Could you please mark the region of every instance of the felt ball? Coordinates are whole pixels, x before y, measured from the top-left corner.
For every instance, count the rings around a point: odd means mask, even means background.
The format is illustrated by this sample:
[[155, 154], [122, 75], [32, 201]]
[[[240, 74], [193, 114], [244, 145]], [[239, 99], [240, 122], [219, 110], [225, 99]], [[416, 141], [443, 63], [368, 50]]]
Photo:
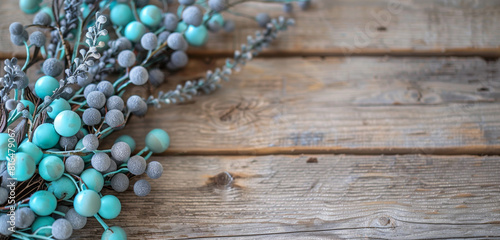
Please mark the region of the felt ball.
[[191, 5], [195, 3], [195, 0], [178, 0], [179, 3], [183, 5]]
[[134, 185], [134, 192], [137, 196], [142, 197], [146, 196], [150, 193], [151, 189], [151, 187], [148, 181], [144, 179], [140, 179], [142, 180], [138, 180]]
[[118, 166], [117, 167], [117, 163], [112, 159], [112, 162], [111, 160], [110, 165], [106, 171], [104, 171], [104, 173], [108, 173], [116, 171]]
[[54, 77], [50, 76], [41, 76], [36, 82], [34, 88], [35, 93], [38, 97], [44, 99], [46, 95], [47, 96], [52, 96], [53, 92], [58, 88], [59, 88], [59, 81], [57, 81]]
[[59, 113], [54, 120], [54, 125], [56, 132], [60, 135], [64, 137], [70, 137], [74, 135], [80, 130], [81, 126], [81, 119], [79, 115], [77, 113], [70, 110], [66, 110]]
[[151, 69], [149, 72], [149, 81], [152, 85], [157, 87], [163, 83], [165, 79], [165, 75], [164, 74], [160, 69], [156, 68], [155, 69]]
[[161, 45], [167, 41], [168, 37], [170, 34], [170, 32], [168, 31], [164, 31], [160, 33], [157, 38], [158, 39], [158, 43]]
[[29, 37], [29, 36], [28, 32], [24, 30], [21, 34], [22, 35], [15, 35], [11, 34], [10, 37], [12, 43], [18, 46], [24, 46], [24, 42], [28, 41]]
[[157, 47], [158, 41], [158, 40], [157, 36], [153, 33], [147, 33], [141, 37], [141, 45], [144, 49], [149, 50], [153, 50]]
[[55, 58], [47, 58], [49, 59], [45, 60], [42, 66], [42, 70], [44, 74], [50, 76], [55, 77], [59, 76], [62, 72], [64, 67], [62, 62]]
[[193, 6], [186, 7], [182, 13], [182, 18], [183, 20], [186, 24], [195, 26], [199, 26], [202, 24], [203, 20], [203, 13], [200, 9], [199, 7], [193, 5]]
[[33, 211], [28, 207], [22, 207], [24, 208], [20, 208], [15, 211], [15, 224], [16, 228], [20, 228], [21, 229], [26, 228], [31, 226], [35, 220], [35, 216], [36, 217]]
[[167, 43], [168, 47], [174, 50], [180, 50], [184, 48], [187, 43], [182, 34], [180, 33], [171, 33], [168, 37], [167, 39]]
[[61, 158], [60, 158], [56, 156], [50, 155], [44, 158], [43, 158], [38, 167], [39, 173], [39, 174], [44, 180], [49, 181], [54, 181], [60, 178], [63, 174], [65, 169], [64, 168], [64, 164]]
[[1, 205], [5, 204], [9, 196], [9, 192], [6, 188], [0, 187], [0, 205]]
[[67, 151], [70, 150], [74, 150], [75, 147], [78, 141], [78, 139], [76, 136], [72, 136], [70, 137], [61, 137], [59, 141], [59, 146], [61, 146], [63, 150]]
[[175, 14], [171, 13], [167, 13], [164, 15], [163, 24], [164, 26], [167, 31], [174, 32], [177, 27], [179, 20]]
[[116, 96], [111, 96], [107, 101], [106, 106], [108, 110], [112, 110], [115, 109], [121, 111], [123, 110], [125, 106], [124, 107], [124, 102], [122, 98], [118, 96], [114, 95]]
[[9, 223], [10, 219], [10, 217], [6, 214], [0, 216], [0, 234], [4, 235], [5, 236], [9, 236], [14, 232], [9, 229], [12, 227]]
[[130, 96], [127, 100], [127, 107], [130, 112], [135, 112], [140, 110], [145, 106], [147, 107], [146, 103], [144, 101], [141, 97], [137, 95], [132, 95], [134, 96]]
[[88, 94], [92, 92], [97, 90], [97, 85], [95, 84], [89, 84], [85, 87], [84, 92], [84, 97], [87, 98]]
[[126, 162], [130, 157], [131, 151], [130, 147], [127, 143], [123, 142], [115, 142], [111, 149], [111, 154], [114, 159], [121, 162]]
[[96, 191], [92, 190], [83, 190], [77, 194], [73, 202], [74, 208], [76, 212], [80, 215], [84, 217], [91, 217], [95, 215], [99, 210], [101, 204], [100, 197]]
[[101, 217], [105, 219], [113, 219], [117, 217], [121, 211], [121, 203], [119, 199], [116, 196], [112, 195], [106, 195], [101, 198], [101, 206], [99, 212], [98, 212]]
[[102, 172], [106, 171], [109, 167], [111, 163], [111, 159], [110, 158], [106, 153], [100, 152], [99, 153], [95, 153], [92, 157], [91, 162], [92, 167], [97, 170], [97, 171]]
[[114, 88], [112, 83], [108, 81], [102, 81], [97, 84], [97, 91], [99, 91], [103, 93], [106, 97], [109, 97], [113, 95], [114, 93]]
[[117, 192], [123, 192], [127, 190], [129, 186], [129, 179], [125, 174], [121, 173], [118, 173], [114, 175], [111, 180], [111, 187]]
[[161, 23], [162, 17], [162, 10], [156, 6], [152, 5], [148, 5], [141, 9], [141, 10], [139, 14], [139, 17], [142, 23], [147, 26], [151, 28], [155, 28]]
[[114, 109], [109, 111], [108, 111], [105, 116], [105, 121], [110, 127], [114, 128], [118, 127], [124, 123], [125, 121], [123, 113], [121, 111]]
[[56, 99], [48, 106], [50, 106], [52, 110], [51, 111], [47, 111], [48, 116], [53, 119], [55, 119], [59, 113], [66, 110], [70, 110], [71, 108], [70, 104], [64, 99], [60, 98]]
[[99, 125], [101, 121], [101, 115], [100, 111], [94, 108], [89, 108], [85, 110], [82, 115], [82, 119], [85, 125], [92, 126]]
[[187, 65], [189, 59], [186, 53], [182, 51], [174, 51], [176, 52], [172, 53], [170, 61], [175, 68], [181, 68]]
[[25, 30], [23, 25], [21, 23], [17, 22], [12, 22], [9, 27], [9, 31], [11, 35], [19, 35], [23, 34], [24, 29]]
[[29, 39], [30, 43], [38, 47], [41, 47], [45, 45], [46, 41], [46, 37], [43, 33], [39, 31], [34, 31], [29, 37]]
[[135, 140], [131, 137], [127, 135], [123, 135], [119, 137], [115, 140], [115, 144], [117, 142], [124, 142], [128, 144], [132, 152], [135, 151], [136, 145]]
[[56, 220], [52, 225], [52, 235], [57, 239], [69, 239], [71, 236], [73, 232], [73, 228], [70, 222], [67, 220], [63, 218]]
[[137, 21], [133, 21], [133, 22], [128, 23], [126, 27], [125, 28], [125, 37], [130, 40], [130, 41], [135, 43], [139, 42], [141, 38], [147, 31], [146, 27], [141, 23]]
[[111, 22], [115, 25], [122, 26], [126, 26], [127, 24], [135, 20], [132, 9], [130, 8], [128, 4], [124, 4], [120, 3], [118, 4], [117, 4], [111, 9], [110, 14]]
[[129, 75], [130, 79], [131, 82], [136, 85], [141, 85], [145, 84], [148, 80], [149, 76], [147, 69], [141, 66], [136, 66], [132, 68]]
[[146, 169], [147, 166], [146, 161], [143, 157], [136, 155], [131, 157], [130, 158], [127, 163], [127, 167], [129, 170], [129, 172], [135, 175], [140, 175], [144, 173]]
[[54, 212], [57, 206], [57, 200], [55, 196], [51, 193], [47, 191], [43, 190], [40, 190], [31, 195], [30, 199], [29, 204], [30, 209], [36, 214], [40, 216], [47, 216]]
[[266, 26], [271, 20], [270, 16], [266, 13], [260, 13], [255, 17], [257, 18], [255, 18], [257, 22], [261, 27], [265, 28]]
[[98, 91], [92, 91], [87, 95], [86, 99], [89, 106], [90, 107], [98, 109], [102, 108], [105, 104], [106, 102], [106, 98], [104, 94], [102, 92]]
[[93, 151], [97, 150], [97, 149], [99, 145], [99, 141], [96, 135], [94, 134], [87, 134], [82, 140], [83, 145], [87, 151]]
[[79, 174], [84, 170], [85, 164], [83, 159], [79, 156], [75, 155], [72, 155], [66, 159], [65, 164], [65, 170], [69, 173], [77, 175], [81, 175]]
[[148, 164], [146, 169], [146, 173], [148, 176], [149, 177], [153, 179], [157, 179], [160, 178], [163, 172], [163, 167], [160, 162], [155, 161], [153, 161]]
[[42, 11], [39, 11], [35, 16], [33, 20], [33, 24], [46, 26], [50, 25], [51, 21], [51, 19], [50, 15]]
[[114, 41], [114, 47], [116, 47], [118, 52], [120, 52], [124, 50], [128, 50], [132, 48], [132, 44], [128, 39], [124, 37], [121, 37]]
[[117, 59], [118, 63], [120, 66], [125, 68], [133, 66], [136, 60], [136, 56], [135, 55], [132, 51], [128, 50], [124, 50], [120, 52]]
[[77, 211], [73, 208], [72, 208], [68, 210], [68, 211], [65, 215], [65, 219], [69, 221], [71, 225], [74, 230], [82, 229], [86, 225], [87, 221], [87, 217], [82, 216], [76, 212]]
[[225, 9], [226, 7], [226, 0], [208, 0], [208, 6], [213, 10], [217, 12], [219, 12]]
[[104, 185], [104, 178], [102, 174], [98, 171], [96, 169], [90, 168], [83, 171], [80, 176], [85, 184], [88, 188], [89, 189], [94, 191], [99, 192], [101, 191]]

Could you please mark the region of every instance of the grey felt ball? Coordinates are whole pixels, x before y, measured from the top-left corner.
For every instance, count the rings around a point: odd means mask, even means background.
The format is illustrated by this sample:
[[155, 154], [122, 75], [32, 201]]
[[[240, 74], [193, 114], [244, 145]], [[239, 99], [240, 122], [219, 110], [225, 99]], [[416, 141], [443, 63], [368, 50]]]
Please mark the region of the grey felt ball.
[[128, 39], [124, 37], [121, 37], [114, 41], [113, 45], [119, 53], [120, 52], [124, 50], [130, 50], [132, 48], [132, 44]]
[[147, 69], [141, 66], [136, 66], [132, 68], [129, 75], [130, 79], [131, 82], [136, 85], [141, 85], [145, 84], [148, 80], [149, 76]]
[[163, 172], [163, 167], [160, 162], [155, 161], [151, 161], [147, 166], [146, 171], [147, 176], [153, 179], [157, 179], [161, 177]]
[[226, 0], [208, 0], [208, 4], [211, 9], [217, 12], [219, 12], [225, 9], [226, 7]]
[[167, 41], [168, 37], [170, 34], [170, 32], [168, 31], [165, 31], [161, 32], [158, 36], [158, 42], [160, 45]]
[[162, 84], [164, 82], [165, 78], [165, 76], [163, 72], [159, 69], [155, 68], [156, 69], [151, 69], [149, 72], [149, 79], [150, 83], [154, 86], [158, 86]]
[[75, 136], [67, 137], [63, 137], [62, 135], [59, 140], [59, 145], [66, 151], [70, 150], [74, 150], [75, 147], [78, 141], [78, 138]]
[[10, 220], [8, 215], [5, 214], [0, 216], [0, 234], [4, 235], [5, 236], [9, 236], [14, 232], [10, 230], [11, 226], [13, 229], [14, 227], [10, 225]]
[[71, 224], [67, 219], [62, 218], [57, 220], [52, 224], [52, 234], [54, 238], [63, 240], [65, 239], [69, 239], [71, 236], [73, 232], [73, 228]]
[[36, 216], [35, 215], [33, 211], [28, 207], [22, 207], [24, 208], [20, 208], [15, 211], [15, 226], [18, 228], [26, 228], [30, 226], [31, 226], [34, 221]]
[[84, 217], [77, 213], [75, 209], [73, 208], [72, 208], [66, 213], [65, 217], [70, 223], [73, 229], [76, 230], [81, 229], [86, 226], [87, 221], [87, 217]]
[[110, 158], [106, 153], [100, 152], [94, 154], [91, 159], [91, 164], [93, 168], [100, 172], [102, 172], [106, 171], [109, 167], [111, 163], [111, 159]]
[[82, 119], [85, 125], [92, 126], [99, 125], [101, 122], [101, 116], [102, 118], [100, 111], [94, 108], [88, 108], [87, 110], [86, 108], [82, 115]]
[[167, 13], [164, 15], [163, 24], [166, 30], [172, 32], [176, 30], [179, 20], [175, 14], [171, 13]]
[[135, 55], [132, 51], [128, 50], [123, 50], [125, 51], [121, 51], [118, 55], [117, 61], [120, 66], [125, 68], [133, 66], [136, 60], [136, 56]]
[[51, 24], [51, 19], [50, 15], [45, 12], [41, 11], [35, 15], [35, 16], [33, 20], [33, 24], [46, 26]]
[[84, 146], [86, 150], [91, 151], [96, 151], [99, 146], [99, 141], [96, 135], [94, 134], [87, 134], [82, 140], [83, 146]]
[[302, 0], [298, 2], [298, 4], [301, 9], [302, 10], [306, 10], [310, 7], [311, 3], [311, 1], [309, 0]]
[[136, 155], [131, 157], [130, 158], [127, 163], [127, 167], [129, 170], [129, 172], [135, 175], [140, 175], [144, 173], [146, 169], [147, 166], [146, 161], [143, 157]]
[[[70, 208], [64, 205], [59, 205], [56, 207], [56, 211], [66, 214], [69, 210]], [[60, 214], [53, 213], [51, 216], [55, 219], [64, 218], [63, 216], [59, 215]]]
[[181, 68], [187, 65], [188, 61], [188, 57], [186, 53], [183, 51], [175, 51], [171, 56], [170, 63], [177, 68]]
[[99, 91], [103, 93], [106, 97], [109, 97], [113, 95], [114, 93], [114, 88], [111, 82], [107, 81], [102, 81], [97, 84], [97, 91]]
[[19, 22], [12, 22], [9, 27], [9, 31], [11, 35], [20, 35], [22, 34], [24, 30], [24, 26]]
[[191, 5], [195, 3], [195, 0], [178, 0], [179, 3], [183, 5]]
[[84, 97], [87, 98], [88, 94], [91, 92], [96, 91], [97, 87], [97, 85], [95, 84], [90, 84], [86, 86], [84, 90]]
[[260, 26], [264, 28], [266, 27], [266, 26], [271, 20], [270, 16], [266, 13], [260, 13], [256, 16], [256, 20], [259, 25]]
[[107, 101], [106, 106], [108, 110], [112, 110], [115, 109], [121, 111], [123, 110], [125, 106], [124, 107], [124, 102], [122, 98], [118, 96], [114, 95], [116, 96], [111, 96]]
[[123, 142], [116, 142], [112, 147], [111, 149], [111, 153], [112, 157], [118, 161], [122, 162], [126, 162], [130, 157], [131, 151], [130, 147], [127, 143]]
[[189, 25], [198, 26], [199, 26], [202, 24], [203, 20], [203, 13], [199, 7], [193, 5], [186, 8], [182, 13], [182, 18], [185, 23]]
[[141, 45], [144, 49], [149, 50], [153, 50], [157, 47], [158, 41], [158, 40], [157, 36], [153, 33], [150, 32], [143, 35], [141, 39]]
[[81, 175], [79, 174], [84, 170], [85, 164], [83, 159], [79, 156], [75, 155], [72, 155], [66, 159], [65, 162], [65, 170], [69, 173], [77, 175]]
[[42, 66], [42, 70], [45, 75], [49, 75], [50, 76], [55, 77], [59, 76], [62, 72], [64, 67], [62, 62], [55, 58], [47, 58], [49, 59], [45, 60]]
[[77, 78], [77, 84], [82, 87], [87, 86], [94, 80], [94, 76], [90, 73], [86, 73], [86, 74], [82, 76], [78, 75]]
[[207, 23], [207, 27], [209, 31], [213, 32], [217, 32], [223, 27], [218, 23], [220, 22], [214, 21], [210, 21]]
[[130, 96], [127, 100], [127, 107], [130, 112], [132, 112], [139, 111], [142, 107], [147, 106], [143, 99], [140, 96], [136, 95], [132, 95], [134, 96]]
[[124, 117], [123, 113], [121, 111], [114, 109], [109, 111], [108, 111], [105, 116], [105, 121], [110, 127], [114, 128], [119, 126], [123, 124], [125, 120]]
[[125, 174], [121, 173], [118, 173], [112, 177], [111, 182], [111, 187], [117, 192], [123, 192], [127, 190], [129, 186], [129, 179]]
[[0, 205], [3, 205], [7, 200], [9, 196], [9, 192], [6, 188], [0, 187]]
[[150, 193], [151, 189], [151, 187], [148, 181], [144, 179], [140, 179], [142, 180], [138, 180], [134, 185], [134, 193], [138, 196], [142, 197], [146, 196]]
[[39, 31], [34, 31], [29, 37], [29, 39], [30, 43], [38, 47], [41, 47], [45, 45], [46, 41], [46, 37], [43, 33]]
[[11, 42], [17, 46], [24, 46], [24, 42], [28, 41], [29, 35], [27, 31], [23, 31], [21, 35], [15, 35], [11, 34], [10, 36]]
[[109, 173], [117, 170], [117, 166], [118, 167], [116, 162], [112, 160], [111, 162], [110, 160], [110, 165], [106, 171], [103, 172], [105, 173]]
[[105, 104], [106, 102], [106, 98], [104, 94], [102, 92], [98, 91], [92, 91], [87, 95], [86, 99], [89, 106], [90, 107], [98, 109], [102, 108]]
[[187, 43], [182, 34], [178, 33], [172, 33], [168, 36], [167, 41], [167, 43], [168, 47], [174, 50], [179, 50], [184, 48]]

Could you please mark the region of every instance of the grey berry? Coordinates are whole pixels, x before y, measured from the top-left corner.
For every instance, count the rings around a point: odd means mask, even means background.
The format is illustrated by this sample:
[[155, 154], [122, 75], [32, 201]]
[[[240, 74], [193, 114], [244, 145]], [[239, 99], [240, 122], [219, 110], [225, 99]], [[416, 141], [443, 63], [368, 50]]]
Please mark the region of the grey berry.
[[174, 50], [180, 50], [184, 48], [187, 44], [187, 43], [182, 34], [178, 33], [172, 33], [168, 36], [167, 41], [167, 43], [168, 47]]
[[105, 104], [106, 103], [106, 99], [105, 95], [101, 92], [97, 91], [93, 91], [89, 93], [86, 98], [87, 99], [87, 103], [89, 106], [90, 107], [98, 109], [102, 108]]
[[125, 68], [133, 66], [136, 60], [136, 56], [135, 55], [132, 51], [128, 50], [125, 50], [120, 52], [117, 59], [118, 63], [120, 66]]
[[130, 80], [133, 84], [137, 85], [141, 85], [145, 84], [148, 80], [149, 76], [147, 69], [141, 66], [136, 66], [132, 68], [129, 75], [130, 75]]
[[163, 167], [160, 162], [155, 161], [153, 161], [148, 164], [146, 169], [146, 173], [148, 176], [149, 177], [153, 179], [157, 179], [160, 178], [163, 172]]
[[150, 32], [143, 35], [141, 39], [141, 45], [144, 49], [149, 50], [153, 50], [157, 47], [158, 41], [158, 40], [157, 36], [153, 33]]
[[130, 158], [127, 163], [127, 167], [130, 173], [134, 174], [135, 175], [140, 175], [144, 173], [146, 169], [147, 166], [146, 161], [143, 157], [136, 155], [131, 157]]
[[150, 83], [154, 86], [158, 86], [162, 84], [164, 82], [165, 78], [165, 77], [164, 73], [160, 70], [156, 68], [149, 71], [149, 79]]
[[219, 12], [225, 9], [226, 7], [226, 0], [208, 0], [208, 4], [211, 9], [217, 12]]
[[124, 121], [124, 116], [122, 112], [118, 110], [114, 109], [109, 111], [108, 111], [105, 116], [105, 121], [110, 127], [114, 128], [119, 126], [123, 124], [125, 120]]
[[170, 61], [174, 67], [179, 68], [185, 67], [188, 62], [188, 57], [186, 53], [182, 51], [174, 51], [176, 52], [172, 53]]
[[102, 172], [106, 171], [109, 167], [111, 163], [111, 160], [109, 156], [105, 153], [99, 152], [100, 153], [96, 153], [92, 156], [91, 163], [92, 167], [97, 170], [97, 171]]
[[97, 84], [97, 90], [101, 92], [107, 97], [109, 97], [113, 95], [114, 93], [114, 88], [111, 82], [107, 81], [102, 81]]
[[130, 157], [131, 151], [130, 147], [127, 143], [123, 142], [118, 142], [114, 144], [111, 149], [111, 153], [112, 157], [118, 161], [122, 162], [126, 162]]
[[100, 124], [101, 122], [101, 116], [102, 118], [100, 111], [94, 108], [87, 108], [82, 115], [82, 120], [84, 123], [85, 124], [89, 126], [95, 126]]
[[33, 24], [41, 25], [46, 26], [50, 25], [51, 21], [51, 19], [50, 15], [45, 12], [41, 11], [35, 15], [35, 16], [33, 20]]
[[151, 189], [151, 187], [148, 181], [144, 179], [140, 179], [142, 180], [138, 180], [134, 185], [134, 193], [138, 196], [142, 197], [146, 196], [150, 193]]
[[64, 67], [62, 62], [58, 60], [55, 58], [50, 58], [46, 60], [45, 60], [42, 67], [42, 71], [43, 71], [45, 75], [49, 75], [50, 76], [55, 77], [59, 76], [62, 72]]
[[56, 220], [52, 225], [52, 235], [57, 239], [69, 239], [71, 236], [73, 232], [73, 228], [71, 223], [67, 220], [63, 218]]
[[124, 102], [122, 98], [118, 96], [115, 95], [108, 98], [106, 105], [107, 109], [110, 110], [116, 109], [117, 110], [122, 111], [124, 108]]
[[129, 179], [125, 174], [121, 173], [118, 173], [114, 175], [111, 180], [111, 187], [117, 192], [123, 192], [127, 190], [129, 186]]
[[87, 217], [84, 217], [77, 213], [75, 209], [73, 208], [72, 208], [66, 213], [65, 217], [70, 223], [73, 229], [76, 230], [81, 229], [86, 226], [87, 221]]
[[163, 22], [165, 29], [171, 32], [175, 31], [175, 30], [177, 27], [179, 20], [175, 14], [171, 13], [166, 13], [164, 16]]
[[29, 37], [29, 39], [30, 43], [38, 47], [41, 47], [45, 45], [46, 41], [46, 37], [43, 33], [39, 31], [34, 31]]
[[203, 12], [196, 6], [189, 6], [183, 11], [182, 16], [183, 21], [188, 25], [199, 26], [202, 24], [203, 20]]
[[80, 175], [80, 174], [84, 169], [84, 161], [81, 157], [76, 155], [72, 155], [65, 160], [65, 170], [71, 174]]
[[266, 13], [260, 13], [256, 16], [256, 20], [261, 27], [265, 28], [266, 26], [271, 20], [270, 16]]
[[94, 134], [88, 134], [83, 138], [82, 143], [86, 150], [91, 151], [96, 151], [99, 146], [99, 141], [96, 135]]

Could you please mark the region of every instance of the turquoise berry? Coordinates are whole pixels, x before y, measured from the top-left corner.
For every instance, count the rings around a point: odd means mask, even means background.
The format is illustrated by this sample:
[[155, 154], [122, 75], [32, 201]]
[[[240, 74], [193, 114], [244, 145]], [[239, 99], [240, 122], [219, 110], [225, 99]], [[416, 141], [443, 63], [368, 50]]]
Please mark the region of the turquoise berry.
[[147, 147], [154, 153], [161, 153], [163, 152], [169, 147], [170, 141], [169, 135], [164, 130], [160, 129], [152, 129], [147, 135], [145, 140], [146, 144]]
[[[209, 22], [216, 22], [222, 27], [224, 24], [224, 19], [222, 15], [218, 13], [216, 13], [212, 15], [208, 21]], [[209, 17], [206, 14], [204, 17], [204, 20]]]
[[20, 9], [24, 12], [28, 14], [33, 14], [37, 12], [40, 8], [40, 3], [41, 5], [42, 0], [20, 0], [19, 3]]
[[190, 25], [187, 29], [184, 34], [187, 41], [190, 45], [195, 46], [202, 46], [207, 42], [208, 38], [208, 32], [207, 28], [203, 25], [196, 27], [192, 25]]
[[51, 193], [47, 191], [43, 190], [40, 190], [31, 195], [29, 202], [29, 206], [33, 212], [40, 216], [47, 216], [53, 213], [55, 210], [57, 206], [57, 200], [55, 196]]
[[100, 197], [99, 197], [98, 193], [92, 190], [83, 190], [75, 196], [73, 203], [75, 211], [82, 216], [87, 217], [91, 217], [95, 215], [99, 210], [101, 205]]
[[128, 24], [125, 29], [125, 37], [128, 39], [133, 42], [139, 42], [142, 37], [146, 32], [147, 30], [145, 26], [141, 23], [136, 21], [133, 21]]
[[55, 156], [48, 156], [44, 158], [43, 158], [38, 167], [39, 173], [42, 178], [47, 181], [54, 181], [60, 179], [64, 172], [64, 164], [62, 160], [59, 157]]
[[125, 231], [120, 227], [116, 226], [113, 226], [104, 232], [101, 238], [101, 240], [127, 240], [127, 236]]
[[81, 176], [80, 176], [83, 181], [84, 182], [88, 189], [93, 190], [97, 192], [101, 191], [104, 185], [104, 179], [102, 174], [96, 170], [92, 168], [91, 168], [82, 172]]
[[15, 139], [10, 137], [8, 133], [0, 133], [0, 160], [7, 160], [7, 156], [8, 156], [10, 152], [11, 154], [17, 151], [17, 145]]
[[35, 107], [34, 103], [28, 100], [20, 100], [20, 101], [25, 107], [26, 108], [28, 109], [31, 115], [33, 115], [34, 111], [35, 111]]
[[116, 196], [112, 195], [106, 195], [101, 198], [101, 206], [99, 212], [98, 212], [101, 217], [105, 219], [113, 219], [117, 217], [120, 214], [121, 210], [121, 205], [120, 201]]
[[[55, 221], [55, 219], [51, 217], [47, 216], [40, 216], [42, 217], [37, 217], [31, 226], [32, 231], [33, 233], [37, 230], [42, 227], [48, 226], [52, 226], [52, 225]], [[41, 236], [46, 236], [48, 237], [53, 234], [52, 233], [51, 229], [45, 229], [38, 231], [36, 235]]]
[[146, 5], [140, 12], [140, 13], [139, 17], [142, 23], [147, 26], [152, 28], [156, 28], [160, 23], [162, 19], [162, 10], [156, 6], [152, 5]]
[[128, 4], [116, 4], [111, 10], [110, 14], [111, 22], [115, 25], [121, 26], [125, 26], [131, 22], [135, 19], [132, 11]]
[[33, 142], [34, 144], [42, 149], [48, 149], [54, 147], [58, 142], [60, 137], [57, 133], [55, 129], [53, 124], [49, 123], [45, 123], [40, 125], [35, 129], [33, 136]]
[[57, 180], [50, 183], [49, 184], [48, 191], [53, 193], [57, 199], [63, 199], [68, 200], [73, 197], [76, 192], [76, 187], [72, 181], [68, 178], [68, 177], [64, 176]]
[[176, 29], [175, 28], [175, 32], [179, 32], [181, 33], [185, 31], [186, 31], [186, 30], [188, 26], [187, 24], [182, 21], [180, 22], [179, 22]]
[[66, 110], [61, 112], [56, 116], [56, 117], [54, 121], [54, 126], [57, 133], [62, 136], [66, 137], [70, 137], [74, 135], [80, 130], [82, 122], [80, 117], [77, 113], [70, 110]]
[[25, 153], [19, 152], [14, 155], [13, 159], [8, 160], [11, 162], [14, 161], [14, 168], [13, 170], [9, 169], [9, 173], [13, 175], [10, 176], [18, 181], [25, 181], [31, 178], [34, 174], [36, 169], [36, 165], [35, 162], [31, 156]]
[[71, 108], [70, 104], [64, 99], [62, 98], [58, 98], [51, 103], [50, 106], [52, 109], [52, 111], [48, 112], [47, 112], [49, 117], [53, 119], [55, 119], [57, 115], [61, 112], [65, 110], [70, 110]]
[[43, 76], [37, 80], [35, 84], [34, 89], [35, 93], [39, 98], [44, 99], [45, 96], [52, 96], [53, 92], [58, 88], [59, 88], [59, 83], [54, 77], [48, 76]]
[[43, 155], [43, 154], [42, 150], [37, 146], [33, 143], [28, 141], [25, 141], [21, 143], [18, 149], [19, 152], [22, 152], [27, 154], [31, 156], [35, 162], [35, 163], [37, 166], [42, 159]]
[[134, 139], [128, 135], [123, 135], [119, 137], [115, 140], [115, 143], [120, 142], [124, 142], [128, 144], [131, 150], [131, 152], [135, 151], [136, 148], [136, 144]]

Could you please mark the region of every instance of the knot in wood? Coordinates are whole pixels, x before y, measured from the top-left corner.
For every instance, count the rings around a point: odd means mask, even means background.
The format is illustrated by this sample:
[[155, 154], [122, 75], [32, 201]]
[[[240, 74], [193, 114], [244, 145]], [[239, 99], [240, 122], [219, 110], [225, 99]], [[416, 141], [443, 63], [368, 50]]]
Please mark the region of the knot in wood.
[[225, 171], [224, 172], [217, 174], [214, 178], [214, 182], [216, 186], [221, 187], [226, 187], [230, 186], [233, 182], [234, 178], [233, 177], [229, 172]]

